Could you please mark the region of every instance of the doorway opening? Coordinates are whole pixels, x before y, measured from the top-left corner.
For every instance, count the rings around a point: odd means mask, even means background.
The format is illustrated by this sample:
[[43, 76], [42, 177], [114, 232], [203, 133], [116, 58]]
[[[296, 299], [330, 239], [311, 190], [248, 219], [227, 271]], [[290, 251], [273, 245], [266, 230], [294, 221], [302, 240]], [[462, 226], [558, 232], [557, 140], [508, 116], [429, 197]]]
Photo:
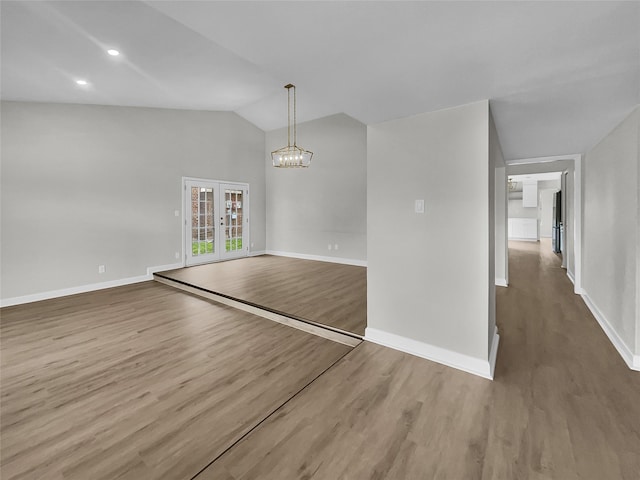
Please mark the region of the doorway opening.
[[247, 256], [249, 251], [249, 183], [229, 182], [191, 178], [184, 178], [184, 241], [185, 265], [189, 266]]
[[549, 248], [555, 253], [564, 257], [565, 253], [564, 226], [566, 222], [566, 211], [564, 207], [564, 194], [567, 188], [563, 188], [563, 171], [531, 174], [508, 175], [508, 240], [528, 241], [541, 242], [541, 248]]
[[[506, 172], [502, 173], [503, 185], [505, 195], [500, 202], [504, 201], [505, 208], [498, 214], [500, 218], [504, 218], [504, 226], [509, 220], [508, 189], [509, 191], [508, 179], [518, 175], [529, 175], [554, 172], [561, 172], [561, 207], [562, 229], [560, 237], [562, 256], [562, 265], [574, 286], [574, 293], [579, 294], [583, 293], [581, 285], [582, 247], [582, 160], [581, 154], [573, 154], [553, 157], [541, 157], [506, 161]], [[508, 228], [504, 228], [499, 232], [500, 238], [504, 238], [505, 242], [496, 243], [496, 284], [507, 286], [509, 266], [508, 257]], [[551, 237], [548, 241], [550, 250], [552, 247]], [[499, 262], [503, 257], [505, 262]], [[504, 278], [504, 283], [498, 283]]]

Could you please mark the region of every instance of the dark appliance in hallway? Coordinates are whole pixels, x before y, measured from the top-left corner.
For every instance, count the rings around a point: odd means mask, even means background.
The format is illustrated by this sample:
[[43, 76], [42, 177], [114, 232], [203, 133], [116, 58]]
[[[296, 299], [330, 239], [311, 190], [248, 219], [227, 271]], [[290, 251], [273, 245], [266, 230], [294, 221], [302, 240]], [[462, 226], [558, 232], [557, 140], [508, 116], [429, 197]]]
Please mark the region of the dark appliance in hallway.
[[558, 190], [554, 195], [552, 226], [552, 248], [554, 253], [561, 253], [562, 249], [562, 237], [563, 233], [562, 212], [562, 192]]

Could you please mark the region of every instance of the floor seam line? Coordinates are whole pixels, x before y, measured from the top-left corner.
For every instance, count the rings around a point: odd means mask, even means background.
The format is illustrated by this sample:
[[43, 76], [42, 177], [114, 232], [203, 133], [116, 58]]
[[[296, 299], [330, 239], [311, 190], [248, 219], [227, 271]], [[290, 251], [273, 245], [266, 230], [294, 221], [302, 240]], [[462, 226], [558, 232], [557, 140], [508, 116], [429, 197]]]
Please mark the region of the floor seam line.
[[264, 418], [225, 449], [199, 471], [189, 479], [194, 480], [217, 461], [234, 447], [251, 434], [256, 429], [270, 418], [277, 412], [306, 389], [318, 379], [326, 373], [338, 363], [360, 346], [363, 342], [351, 348], [337, 359], [330, 365], [280, 405], [278, 406]]
[[[175, 283], [207, 293], [225, 298], [226, 299], [243, 304], [278, 315], [319, 328], [320, 328], [361, 341], [365, 338], [363, 336], [334, 327], [290, 314], [245, 300], [238, 298], [184, 281], [166, 276], [155, 272], [153, 276], [157, 276], [167, 281]], [[159, 282], [169, 286], [167, 283]]]

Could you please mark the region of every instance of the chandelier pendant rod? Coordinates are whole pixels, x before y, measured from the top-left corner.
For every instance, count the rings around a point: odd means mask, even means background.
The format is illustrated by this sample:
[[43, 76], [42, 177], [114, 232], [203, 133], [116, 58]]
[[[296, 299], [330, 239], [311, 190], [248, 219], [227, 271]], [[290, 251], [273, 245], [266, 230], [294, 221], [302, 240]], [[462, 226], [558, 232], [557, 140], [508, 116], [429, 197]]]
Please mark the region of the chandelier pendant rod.
[[291, 88], [293, 88], [294, 94], [293, 113], [294, 121], [293, 125], [293, 129], [294, 147], [296, 144], [296, 108], [295, 89], [295, 85], [291, 84], [288, 84], [284, 86], [288, 92], [288, 147], [291, 147]]

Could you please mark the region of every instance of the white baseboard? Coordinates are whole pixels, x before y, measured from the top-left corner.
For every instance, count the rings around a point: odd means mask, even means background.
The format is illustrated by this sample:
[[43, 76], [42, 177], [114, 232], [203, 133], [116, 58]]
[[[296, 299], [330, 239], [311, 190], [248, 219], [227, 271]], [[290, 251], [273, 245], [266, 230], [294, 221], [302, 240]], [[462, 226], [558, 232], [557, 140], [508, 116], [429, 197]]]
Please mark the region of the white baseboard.
[[45, 300], [72, 295], [116, 287], [153, 280], [153, 273], [160, 271], [170, 270], [183, 267], [180, 262], [175, 264], [171, 264], [152, 267], [147, 267], [147, 274], [138, 276], [84, 285], [62, 289], [15, 297], [8, 298], [0, 300], [0, 307], [5, 307], [23, 304]]
[[422, 342], [380, 330], [367, 327], [365, 331], [365, 340], [429, 360], [476, 375], [492, 380], [499, 341], [499, 337], [497, 334], [497, 328], [494, 332], [494, 338], [492, 344], [492, 350], [488, 360], [483, 360]]
[[573, 272], [571, 272], [567, 267], [567, 272], [566, 272], [568, 277], [572, 283], [575, 287], [575, 278]]
[[490, 379], [493, 380], [494, 376], [495, 366], [497, 358], [497, 354], [499, 345], [500, 337], [499, 337], [497, 325], [494, 325], [494, 329], [490, 352], [489, 353], [489, 359]]
[[367, 267], [367, 261], [365, 260], [350, 259], [337, 257], [333, 257], [314, 255], [280, 251], [266, 250], [266, 254], [270, 255], [279, 256], [302, 259], [335, 263], [358, 266]]
[[508, 283], [506, 279], [504, 278], [495, 278], [495, 285], [497, 286], [508, 287]]
[[249, 252], [248, 256], [250, 257], [257, 256], [265, 255], [266, 253], [266, 251], [264, 250], [261, 250], [257, 251], [253, 251]]
[[537, 242], [540, 240], [537, 238], [530, 238], [512, 237], [508, 237], [508, 240], [511, 241], [522, 241], [533, 242]]
[[634, 355], [631, 349], [629, 348], [610, 323], [586, 293], [581, 294], [581, 295], [585, 303], [611, 342], [630, 369], [640, 371], [640, 355]]
[[184, 264], [180, 262], [180, 263], [169, 264], [147, 268], [147, 275], [149, 279], [153, 279], [153, 273], [164, 271], [172, 270], [185, 267], [184, 266]]

